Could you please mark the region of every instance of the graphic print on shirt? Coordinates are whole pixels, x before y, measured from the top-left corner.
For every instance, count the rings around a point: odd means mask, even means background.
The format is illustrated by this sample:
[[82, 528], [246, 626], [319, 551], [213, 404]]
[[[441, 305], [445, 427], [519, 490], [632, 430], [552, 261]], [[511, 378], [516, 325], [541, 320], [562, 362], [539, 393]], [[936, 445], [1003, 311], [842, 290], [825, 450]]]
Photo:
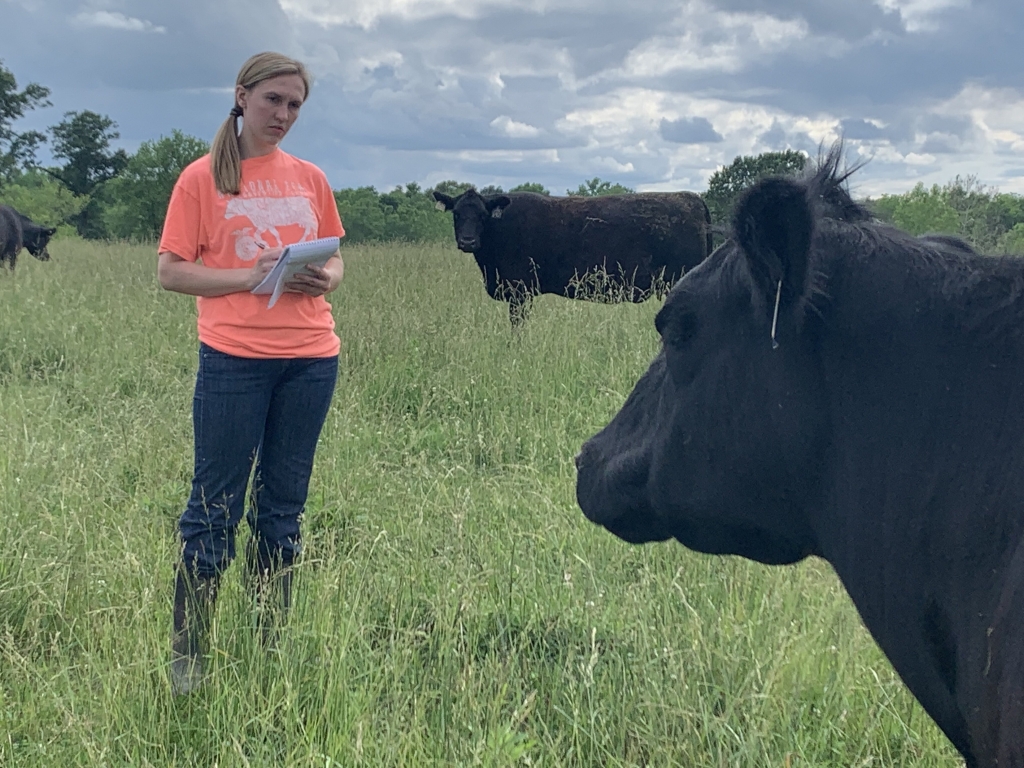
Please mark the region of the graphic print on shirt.
[[272, 180], [260, 181], [251, 181], [243, 185], [240, 194], [227, 200], [225, 212], [225, 220], [240, 219], [241, 227], [233, 232], [235, 239], [235, 252], [240, 260], [249, 261], [255, 259], [262, 247], [280, 247], [284, 244], [278, 228], [290, 226], [300, 226], [303, 231], [299, 241], [315, 239], [318, 223], [310, 194], [300, 182], [285, 182], [281, 184]]

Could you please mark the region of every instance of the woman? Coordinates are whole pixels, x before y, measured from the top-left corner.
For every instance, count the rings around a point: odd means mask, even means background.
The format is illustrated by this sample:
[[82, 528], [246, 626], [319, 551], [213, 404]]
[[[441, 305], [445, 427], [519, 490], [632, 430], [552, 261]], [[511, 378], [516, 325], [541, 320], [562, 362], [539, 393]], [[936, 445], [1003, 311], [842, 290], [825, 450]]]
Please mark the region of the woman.
[[179, 524], [182, 547], [174, 593], [171, 681], [175, 694], [189, 693], [202, 682], [202, 647], [216, 596], [219, 577], [235, 556], [235, 532], [243, 514], [249, 478], [253, 474], [247, 519], [252, 535], [246, 559], [266, 641], [273, 642], [275, 614], [285, 614], [291, 599], [291, 567], [300, 548], [300, 517], [304, 508], [315, 449], [334, 392], [340, 343], [326, 295], [338, 287], [345, 269], [338, 252], [321, 267], [309, 266], [286, 284], [287, 290], [271, 309], [266, 296], [249, 292], [269, 273], [286, 245], [305, 240], [344, 235], [333, 194], [324, 174], [314, 165], [284, 153], [278, 146], [298, 117], [311, 83], [303, 64], [273, 52], [250, 57], [237, 76], [233, 109], [215, 138], [210, 154], [189, 165], [180, 175], [172, 194], [159, 247], [158, 280], [164, 289], [197, 296], [200, 350], [193, 409], [195, 464], [191, 494]]

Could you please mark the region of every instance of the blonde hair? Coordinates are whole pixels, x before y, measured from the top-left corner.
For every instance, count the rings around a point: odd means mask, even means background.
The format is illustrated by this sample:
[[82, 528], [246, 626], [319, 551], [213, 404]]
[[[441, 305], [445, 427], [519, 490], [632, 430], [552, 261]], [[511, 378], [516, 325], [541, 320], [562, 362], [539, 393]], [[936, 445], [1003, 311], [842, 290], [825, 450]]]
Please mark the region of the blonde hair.
[[[237, 103], [231, 110], [229, 116], [221, 126], [216, 135], [211, 148], [211, 165], [217, 190], [223, 194], [238, 194], [240, 190], [241, 170], [241, 158], [237, 120], [243, 113]], [[275, 52], [263, 52], [253, 56], [244, 63], [235, 83], [249, 90], [265, 80], [284, 75], [300, 75], [305, 86], [304, 100], [308, 96], [310, 88], [310, 77], [304, 65], [298, 61]]]

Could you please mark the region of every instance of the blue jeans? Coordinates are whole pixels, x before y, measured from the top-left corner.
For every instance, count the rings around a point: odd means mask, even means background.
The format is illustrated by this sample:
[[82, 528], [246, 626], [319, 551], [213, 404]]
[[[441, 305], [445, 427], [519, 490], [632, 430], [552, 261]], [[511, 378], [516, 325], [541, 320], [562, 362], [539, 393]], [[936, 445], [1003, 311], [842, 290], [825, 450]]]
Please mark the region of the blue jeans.
[[262, 561], [291, 565], [300, 549], [300, 517], [304, 510], [316, 446], [329, 408], [337, 376], [338, 358], [251, 359], [232, 356], [201, 343], [193, 407], [195, 466], [190, 499], [179, 521], [185, 566], [201, 577], [209, 577], [221, 573], [235, 557], [235, 533], [245, 510], [246, 491], [255, 468], [247, 517]]

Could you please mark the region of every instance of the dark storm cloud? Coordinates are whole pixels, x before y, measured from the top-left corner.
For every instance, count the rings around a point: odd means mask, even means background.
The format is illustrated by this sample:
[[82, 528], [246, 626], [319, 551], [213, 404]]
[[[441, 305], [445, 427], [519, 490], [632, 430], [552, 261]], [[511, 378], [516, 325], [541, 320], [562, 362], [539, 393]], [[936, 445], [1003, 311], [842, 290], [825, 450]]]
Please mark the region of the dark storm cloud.
[[774, 151], [796, 150], [801, 151], [812, 157], [817, 155], [820, 144], [804, 132], [786, 130], [779, 121], [775, 121], [769, 129], [758, 136], [758, 143], [769, 150]]
[[859, 140], [870, 140], [886, 138], [886, 131], [882, 128], [874, 124], [862, 119], [852, 119], [848, 118], [842, 120], [840, 124], [840, 129], [844, 137], [848, 139]]
[[[947, 9], [937, 15], [944, 25], [935, 30], [911, 33], [892, 26], [891, 14], [882, 14], [873, 4], [841, 4], [851, 10], [864, 7], [864, 16], [884, 20], [884, 26], [857, 25], [864, 34], [839, 36], [843, 29], [837, 25], [824, 25], [822, 38], [811, 34], [780, 52], [766, 56], [742, 72], [674, 72], [656, 79], [665, 88], [721, 94], [756, 91], [762, 94], [763, 103], [805, 115], [820, 110], [895, 113], [929, 99], [949, 98], [961, 89], [965, 81], [972, 80], [990, 86], [1024, 87], [1024, 70], [1014, 63], [1016, 55], [1011, 30], [1024, 26], [1024, 5], [998, 0], [1004, 12], [997, 14], [966, 9]], [[773, 13], [781, 19], [790, 17], [784, 2]]]
[[171, 3], [149, 1], [125, 3], [122, 14], [165, 29], [159, 34], [98, 26], [88, 20], [98, 11], [83, 3], [54, 1], [26, 7], [16, 4], [5, 4], [5, 38], [18, 40], [13, 56], [5, 54], [9, 66], [15, 63], [28, 70], [42, 72], [50, 87], [93, 88], [99, 86], [145, 91], [232, 85], [240, 65], [249, 55], [267, 48], [287, 49], [295, 47], [290, 22], [274, 0], [219, 0], [211, 4], [202, 0], [177, 0]]
[[700, 117], [674, 119], [672, 120], [662, 119], [659, 125], [659, 134], [667, 141], [683, 144], [716, 143], [721, 142], [723, 138], [706, 118]]
[[673, 11], [669, 3], [632, 4], [620, 3], [601, 4], [595, 2], [584, 11], [555, 10], [544, 13], [514, 13], [504, 8], [466, 24], [466, 33], [476, 39], [499, 44], [506, 44], [524, 40], [536, 40], [544, 45], [567, 51], [573, 62], [573, 76], [580, 81], [592, 77], [626, 56], [630, 50], [672, 19]]
[[925, 138], [920, 147], [920, 152], [931, 154], [955, 154], [959, 152], [963, 149], [963, 144], [957, 137], [946, 134], [931, 134]]

